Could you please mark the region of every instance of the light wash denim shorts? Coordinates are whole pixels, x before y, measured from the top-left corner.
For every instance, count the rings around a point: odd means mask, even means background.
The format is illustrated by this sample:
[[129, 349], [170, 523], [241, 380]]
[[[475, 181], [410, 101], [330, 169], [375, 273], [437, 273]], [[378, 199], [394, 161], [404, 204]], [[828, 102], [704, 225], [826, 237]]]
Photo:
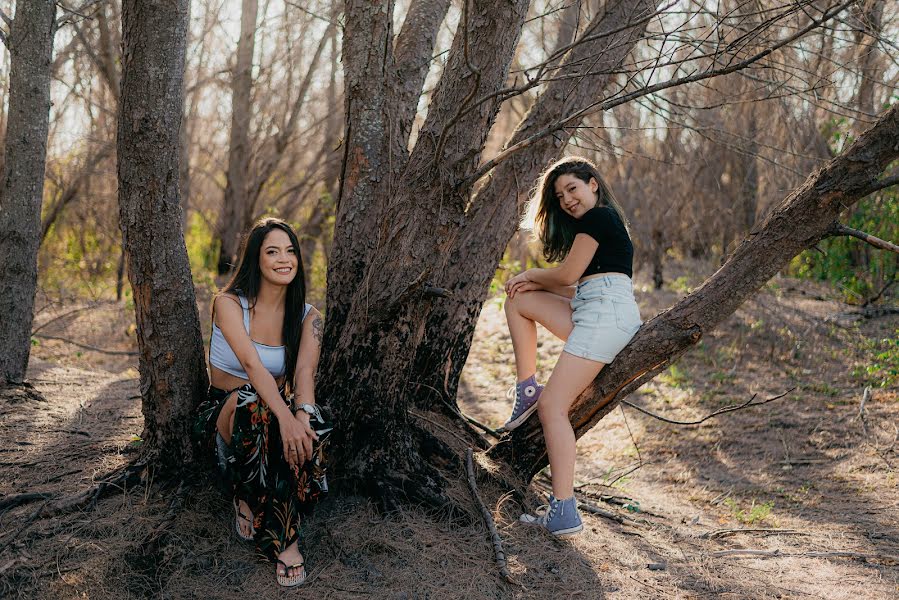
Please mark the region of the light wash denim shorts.
[[615, 273], [593, 278], [577, 285], [577, 292], [571, 301], [573, 329], [564, 347], [564, 351], [575, 356], [607, 364], [627, 345], [637, 332], [642, 324], [638, 307], [634, 298], [631, 279], [627, 275]]

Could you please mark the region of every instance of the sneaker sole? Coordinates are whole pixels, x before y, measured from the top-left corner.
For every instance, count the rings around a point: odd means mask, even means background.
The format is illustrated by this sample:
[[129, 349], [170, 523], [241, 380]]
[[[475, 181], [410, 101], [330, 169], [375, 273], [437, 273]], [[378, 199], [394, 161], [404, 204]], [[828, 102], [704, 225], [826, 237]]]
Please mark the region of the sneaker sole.
[[551, 532], [554, 536], [561, 536], [572, 535], [577, 533], [583, 530], [583, 524], [581, 524], [572, 528], [564, 529]]
[[537, 410], [538, 402], [536, 402], [521, 415], [514, 420], [508, 421], [502, 426], [506, 431], [510, 431], [516, 428], [522, 424]]
[[[574, 527], [558, 530], [550, 533], [555, 536], [561, 536], [572, 535], [582, 531], [584, 527], [582, 523]], [[519, 523], [528, 526], [542, 527], [542, 525], [538, 522], [536, 517], [528, 514], [524, 514], [519, 517]]]

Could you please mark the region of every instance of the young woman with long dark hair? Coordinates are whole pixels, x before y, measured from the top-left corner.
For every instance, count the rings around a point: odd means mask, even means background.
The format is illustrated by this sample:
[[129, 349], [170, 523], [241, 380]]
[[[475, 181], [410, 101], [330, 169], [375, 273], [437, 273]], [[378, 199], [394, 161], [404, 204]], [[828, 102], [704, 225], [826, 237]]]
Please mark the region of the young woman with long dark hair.
[[290, 587], [301, 584], [306, 576], [303, 557], [298, 548], [301, 519], [309, 515], [317, 498], [327, 489], [322, 459], [329, 427], [315, 403], [314, 379], [319, 359], [323, 327], [321, 313], [305, 302], [304, 272], [297, 237], [290, 225], [280, 219], [266, 218], [256, 223], [245, 239], [239, 265], [228, 285], [214, 298], [212, 332], [209, 355], [211, 384], [207, 400], [200, 406], [195, 431], [209, 453], [215, 457], [233, 496], [236, 535], [255, 544], [260, 553], [277, 564], [276, 575], [279, 585]]
[[[547, 260], [562, 263], [555, 267], [528, 269], [507, 281], [505, 310], [513, 344], [517, 374], [514, 411], [504, 427], [508, 430], [518, 427], [535, 411], [539, 414], [549, 457], [553, 490], [548, 504], [535, 515], [525, 514], [520, 517], [523, 523], [542, 526], [555, 535], [574, 534], [583, 528], [573, 491], [576, 452], [574, 432], [567, 414], [574, 400], [635, 335], [642, 324], [631, 283], [633, 250], [628, 225], [623, 212], [593, 164], [583, 158], [568, 157], [550, 166], [541, 177], [534, 200], [539, 203], [535, 224]], [[536, 381], [536, 322], [567, 343], [545, 387]]]

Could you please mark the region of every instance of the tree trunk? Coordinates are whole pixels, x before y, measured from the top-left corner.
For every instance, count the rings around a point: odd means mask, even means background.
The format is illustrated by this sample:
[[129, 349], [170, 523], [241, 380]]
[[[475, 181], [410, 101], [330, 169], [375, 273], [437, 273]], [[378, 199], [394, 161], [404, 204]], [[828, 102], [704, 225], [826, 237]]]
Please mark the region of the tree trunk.
[[388, 508], [407, 499], [442, 505], [441, 477], [426, 461], [407, 414], [411, 403], [409, 366], [420, 343], [432, 299], [427, 293], [427, 282], [445, 266], [467, 198], [452, 190], [474, 170], [500, 102], [494, 98], [473, 110], [465, 110], [475, 99], [495, 94], [504, 84], [527, 9], [527, 1], [474, 0], [467, 3], [443, 75], [433, 94], [427, 118], [407, 160], [406, 142], [388, 134], [396, 133], [396, 107], [391, 101], [397, 69], [393, 54], [383, 50], [391, 47], [392, 3], [374, 3], [347, 1], [344, 45], [346, 112], [346, 156], [328, 279], [328, 320], [321, 371], [343, 375], [320, 384], [320, 397], [336, 408], [343, 424], [332, 445], [340, 483], [375, 496]]
[[37, 283], [37, 255], [41, 237], [41, 213], [49, 123], [51, 63], [56, 23], [56, 3], [52, 0], [18, 0], [9, 36], [10, 62], [8, 116], [5, 143], [5, 157], [0, 184], [0, 383], [8, 382], [19, 383], [24, 380], [30, 352], [34, 300]]
[[218, 228], [220, 251], [217, 271], [221, 275], [230, 271], [235, 262], [239, 247], [243, 221], [248, 199], [251, 153], [249, 130], [252, 113], [253, 61], [255, 50], [255, 38], [258, 13], [258, 0], [242, 0], [241, 17], [241, 29], [231, 83], [232, 99], [232, 113], [226, 185]]
[[183, 234], [179, 193], [179, 145], [186, 38], [189, 16], [189, 0], [124, 0], [122, 9], [123, 53], [122, 84], [117, 136], [120, 222], [128, 274], [133, 293], [137, 325], [145, 452], [163, 469], [177, 469], [192, 458], [189, 434], [196, 406], [204, 394], [207, 383], [199, 318]]
[[[489, 286], [506, 246], [517, 228], [520, 214], [533, 183], [545, 167], [562, 153], [570, 136], [570, 130], [563, 130], [541, 140], [528, 149], [500, 164], [474, 198], [460, 233], [448, 251], [451, 257], [434, 281], [435, 285], [451, 291], [451, 296], [440, 300], [433, 309], [426, 324], [427, 340], [418, 347], [410, 381], [419, 383], [419, 402], [434, 407], [445, 407], [454, 401], [460, 375], [466, 361], [482, 305], [489, 293]], [[576, 112], [603, 94], [618, 68], [642, 36], [646, 26], [646, 19], [654, 10], [653, 3], [643, 0], [626, 0], [612, 4], [585, 28], [580, 38], [592, 40], [578, 44], [566, 55], [556, 79], [549, 83], [506, 146], [511, 146], [543, 129], [563, 116]]]
[[[575, 402], [569, 413], [578, 438], [591, 429], [625, 397], [662, 371], [727, 317], [798, 254], [829, 235], [841, 213], [868, 193], [888, 164], [899, 156], [899, 105], [895, 105], [842, 154], [811, 175], [752, 231], [723, 266], [699, 288], [672, 307], [647, 322], [630, 343]], [[519, 476], [528, 479], [548, 464], [542, 432], [537, 419], [531, 419], [502, 440], [489, 451], [491, 457], [511, 464]]]

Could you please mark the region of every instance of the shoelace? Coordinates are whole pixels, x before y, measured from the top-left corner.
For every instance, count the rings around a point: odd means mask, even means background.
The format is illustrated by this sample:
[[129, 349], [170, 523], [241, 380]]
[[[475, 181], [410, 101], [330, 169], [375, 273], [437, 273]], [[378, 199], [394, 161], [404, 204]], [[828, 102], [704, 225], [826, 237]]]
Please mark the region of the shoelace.
[[560, 510], [560, 516], [564, 516], [564, 508], [561, 502], [557, 502], [546, 505], [542, 505], [537, 508], [536, 512], [538, 515], [538, 522], [543, 525], [546, 525], [555, 515], [558, 507]]
[[518, 411], [521, 401], [521, 397], [520, 390], [518, 385], [512, 385], [507, 391], [506, 395], [507, 399], [511, 399], [514, 395], [515, 403], [513, 407], [513, 413], [516, 413]]

